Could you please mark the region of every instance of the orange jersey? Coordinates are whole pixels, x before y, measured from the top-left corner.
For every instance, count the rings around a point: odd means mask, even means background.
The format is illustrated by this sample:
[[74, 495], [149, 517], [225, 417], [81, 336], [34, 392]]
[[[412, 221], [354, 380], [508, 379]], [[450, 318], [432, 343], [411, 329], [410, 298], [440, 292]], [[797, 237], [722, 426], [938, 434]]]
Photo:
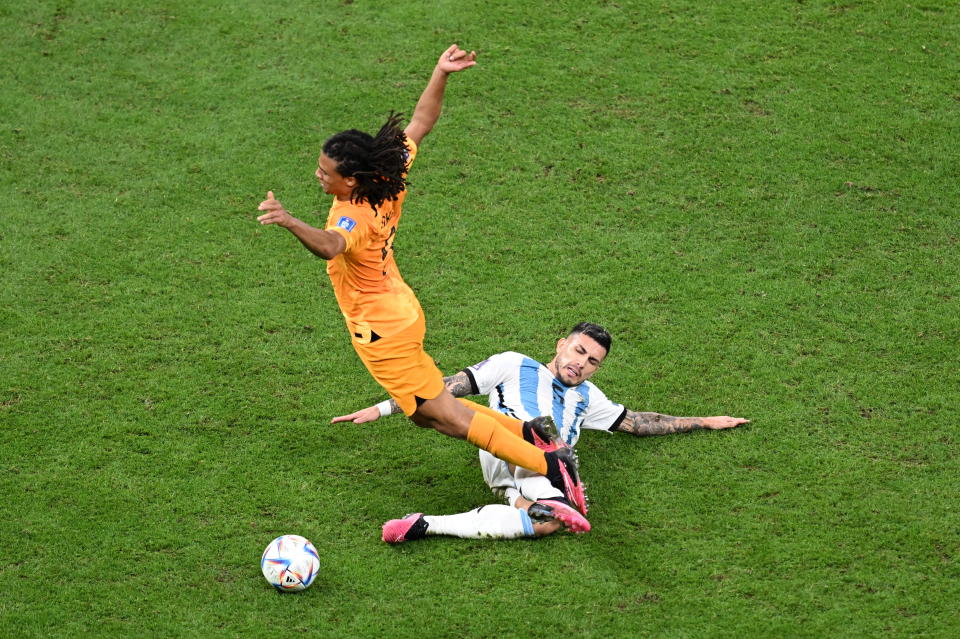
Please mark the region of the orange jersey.
[[[369, 343], [372, 332], [380, 337], [386, 337], [397, 333], [412, 324], [419, 316], [420, 304], [411, 288], [404, 282], [394, 259], [393, 245], [407, 191], [403, 190], [395, 201], [386, 201], [375, 211], [367, 202], [333, 201], [325, 228], [342, 234], [346, 242], [346, 250], [327, 262], [327, 269], [337, 300], [350, 332], [359, 343]], [[408, 170], [416, 155], [416, 144], [408, 140]]]

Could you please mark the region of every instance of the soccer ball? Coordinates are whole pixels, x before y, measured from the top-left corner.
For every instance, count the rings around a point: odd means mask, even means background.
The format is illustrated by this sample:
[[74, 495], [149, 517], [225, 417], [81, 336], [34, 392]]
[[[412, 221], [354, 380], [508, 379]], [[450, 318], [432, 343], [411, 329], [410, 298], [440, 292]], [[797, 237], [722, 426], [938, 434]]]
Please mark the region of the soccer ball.
[[283, 535], [273, 540], [263, 552], [261, 560], [261, 569], [264, 576], [269, 583], [282, 592], [293, 592], [305, 590], [314, 581], [319, 569], [319, 557], [316, 549], [310, 541], [300, 535]]

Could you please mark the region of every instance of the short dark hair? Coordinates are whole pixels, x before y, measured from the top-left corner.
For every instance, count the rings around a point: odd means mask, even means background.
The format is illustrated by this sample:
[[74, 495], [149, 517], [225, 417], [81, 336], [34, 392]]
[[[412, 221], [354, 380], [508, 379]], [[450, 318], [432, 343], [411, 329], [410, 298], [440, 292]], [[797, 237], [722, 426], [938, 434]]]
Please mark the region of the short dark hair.
[[407, 151], [405, 133], [399, 127], [402, 115], [391, 112], [387, 120], [375, 136], [353, 129], [333, 135], [323, 145], [323, 153], [337, 163], [337, 171], [344, 177], [353, 177], [358, 181], [351, 194], [351, 202], [365, 201], [375, 209], [388, 200], [396, 200], [406, 187]]
[[587, 322], [582, 322], [573, 327], [568, 336], [569, 337], [578, 334], [582, 334], [592, 338], [606, 350], [607, 354], [609, 354], [612, 342], [612, 338], [608, 331], [598, 324]]

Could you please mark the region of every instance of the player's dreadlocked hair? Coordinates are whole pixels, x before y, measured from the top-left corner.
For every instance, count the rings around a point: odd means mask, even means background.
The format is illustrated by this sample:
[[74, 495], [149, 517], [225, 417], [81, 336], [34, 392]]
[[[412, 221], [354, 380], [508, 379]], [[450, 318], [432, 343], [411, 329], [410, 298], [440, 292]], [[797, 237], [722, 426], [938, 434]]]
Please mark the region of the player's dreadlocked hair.
[[609, 353], [612, 342], [612, 338], [608, 331], [601, 326], [590, 322], [582, 322], [573, 327], [568, 337], [577, 334], [584, 334], [593, 339]]
[[354, 177], [358, 182], [351, 194], [351, 202], [365, 201], [375, 209], [388, 200], [395, 200], [406, 187], [405, 177], [407, 156], [406, 137], [399, 125], [402, 115], [391, 112], [386, 122], [375, 136], [353, 129], [336, 134], [328, 139], [323, 146], [323, 152], [337, 163], [337, 171], [344, 177]]

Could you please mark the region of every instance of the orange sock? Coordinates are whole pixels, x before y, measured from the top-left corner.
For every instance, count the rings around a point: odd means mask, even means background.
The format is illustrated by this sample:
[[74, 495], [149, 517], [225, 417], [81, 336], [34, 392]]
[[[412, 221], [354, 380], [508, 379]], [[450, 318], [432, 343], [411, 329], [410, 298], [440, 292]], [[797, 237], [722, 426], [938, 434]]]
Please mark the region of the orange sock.
[[499, 425], [498, 421], [486, 414], [478, 411], [474, 415], [471, 421], [467, 435], [467, 440], [476, 446], [511, 464], [523, 467], [543, 475], [547, 475], [547, 461], [542, 450], [527, 442], [521, 437], [514, 436], [510, 430]]
[[498, 423], [506, 428], [518, 437], [523, 437], [522, 429], [523, 421], [508, 416], [487, 406], [479, 404], [463, 398], [458, 398], [459, 403], [460, 402], [475, 412], [479, 412], [494, 418]]

